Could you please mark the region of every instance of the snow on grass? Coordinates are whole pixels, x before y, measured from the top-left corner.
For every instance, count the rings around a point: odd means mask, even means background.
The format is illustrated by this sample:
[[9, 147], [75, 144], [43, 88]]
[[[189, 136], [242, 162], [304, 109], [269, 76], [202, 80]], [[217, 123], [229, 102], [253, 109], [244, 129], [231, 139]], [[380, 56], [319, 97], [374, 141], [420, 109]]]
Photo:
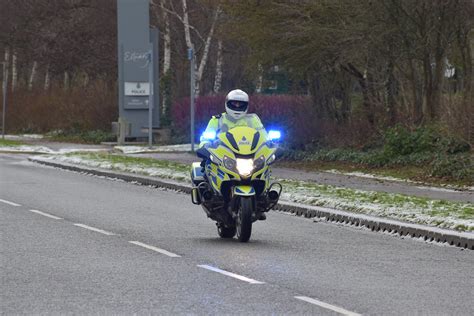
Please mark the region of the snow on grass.
[[186, 165], [167, 161], [163, 161], [152, 159], [131, 157], [118, 155], [112, 155], [101, 153], [78, 153], [74, 154], [48, 156], [47, 159], [66, 163], [86, 166], [96, 168], [106, 169], [133, 173], [185, 182], [190, 181], [190, 167]]
[[464, 231], [474, 231], [474, 205], [471, 203], [454, 202], [442, 200], [436, 200], [425, 198], [391, 193], [357, 190], [326, 185], [320, 185], [308, 182], [289, 180], [280, 180], [284, 188], [282, 196], [282, 200], [290, 201], [299, 203], [326, 207], [358, 213], [401, 220], [409, 222], [459, 230]]
[[[431, 199], [391, 193], [357, 190], [327, 185], [321, 185], [310, 182], [281, 179], [283, 190], [281, 200], [295, 202], [310, 205], [327, 207], [335, 209], [405, 221], [413, 223], [430, 225], [442, 228], [448, 228], [463, 231], [474, 231], [474, 205], [470, 203], [465, 203]], [[97, 168], [116, 170], [152, 176], [184, 182], [190, 182], [189, 165], [180, 163], [152, 159], [95, 153], [85, 153], [81, 154], [71, 154], [63, 156], [55, 155], [48, 159]]]
[[114, 149], [119, 150], [124, 153], [127, 154], [142, 153], [165, 152], [187, 152], [191, 151], [191, 144], [181, 144], [177, 145], [170, 145], [158, 146], [154, 146], [151, 148], [144, 146], [115, 146]]

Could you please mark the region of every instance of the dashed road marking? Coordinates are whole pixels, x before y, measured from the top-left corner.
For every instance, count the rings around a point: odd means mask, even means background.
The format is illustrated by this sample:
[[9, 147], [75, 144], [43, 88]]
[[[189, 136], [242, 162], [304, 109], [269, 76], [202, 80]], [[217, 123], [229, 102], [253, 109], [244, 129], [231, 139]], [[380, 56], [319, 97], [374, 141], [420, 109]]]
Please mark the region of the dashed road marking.
[[303, 296], [295, 296], [296, 299], [304, 301], [333, 311], [339, 313], [343, 315], [352, 316], [361, 316], [361, 314], [349, 311], [343, 308], [326, 303], [309, 297]]
[[253, 279], [230, 272], [214, 267], [207, 265], [198, 265], [198, 267], [202, 268], [215, 272], [231, 277], [247, 282], [251, 284], [265, 284], [265, 282], [258, 281]]
[[59, 220], [63, 219], [61, 218], [44, 212], [42, 212], [38, 210], [28, 210], [31, 212], [44, 216], [54, 219]]
[[107, 231], [92, 227], [87, 225], [76, 223], [75, 222], [74, 226], [76, 226], [93, 231], [97, 232], [102, 234], [111, 236], [116, 234]]
[[136, 241], [129, 241], [129, 243], [137, 245], [147, 249], [149, 249], [159, 253], [163, 254], [167, 256], [176, 258], [181, 256], [163, 249], [162, 249], [152, 246]]
[[22, 205], [13, 202], [1, 199], [0, 198], [0, 202], [4, 203], [9, 205], [18, 207]]

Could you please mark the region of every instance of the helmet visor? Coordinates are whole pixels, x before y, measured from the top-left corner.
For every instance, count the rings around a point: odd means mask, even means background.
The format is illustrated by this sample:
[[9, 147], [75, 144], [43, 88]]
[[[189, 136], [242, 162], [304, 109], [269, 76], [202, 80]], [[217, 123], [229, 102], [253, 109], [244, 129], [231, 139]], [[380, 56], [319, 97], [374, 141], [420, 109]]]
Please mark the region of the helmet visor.
[[242, 101], [233, 100], [229, 100], [227, 103], [227, 107], [232, 110], [237, 111], [244, 112], [247, 110], [248, 106], [248, 102]]

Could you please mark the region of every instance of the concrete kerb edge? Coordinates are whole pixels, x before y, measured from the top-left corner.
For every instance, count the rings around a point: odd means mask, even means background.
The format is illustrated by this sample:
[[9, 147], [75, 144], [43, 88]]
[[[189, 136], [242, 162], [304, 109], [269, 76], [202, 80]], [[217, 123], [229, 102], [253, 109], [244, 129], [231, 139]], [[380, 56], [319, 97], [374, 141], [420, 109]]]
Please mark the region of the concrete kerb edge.
[[[425, 227], [418, 225], [379, 218], [358, 214], [352, 214], [340, 211], [303, 205], [294, 203], [279, 202], [274, 208], [274, 210], [286, 212], [301, 216], [308, 218], [318, 218], [330, 223], [337, 223], [350, 225], [358, 227], [365, 227], [376, 232], [386, 232], [414, 238], [422, 238], [426, 241], [442, 243], [446, 243], [453, 246], [474, 250], [474, 236], [463, 236], [457, 232], [437, 228]], [[191, 193], [191, 187], [180, 183], [176, 183], [169, 180], [158, 180], [150, 177], [133, 175], [124, 173], [119, 173], [77, 166], [69, 164], [53, 162], [42, 159], [37, 159], [29, 157], [28, 160], [36, 163], [68, 170], [78, 172], [118, 179], [128, 182], [135, 182], [144, 185], [148, 185], [165, 188], [186, 193]]]

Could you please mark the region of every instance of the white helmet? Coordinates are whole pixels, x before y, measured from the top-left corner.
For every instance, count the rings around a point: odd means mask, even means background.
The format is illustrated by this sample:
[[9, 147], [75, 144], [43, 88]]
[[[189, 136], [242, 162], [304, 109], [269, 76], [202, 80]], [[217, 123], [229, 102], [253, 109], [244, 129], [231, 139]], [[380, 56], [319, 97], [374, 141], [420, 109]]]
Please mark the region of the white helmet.
[[243, 90], [237, 89], [229, 92], [226, 97], [225, 104], [226, 111], [229, 116], [235, 119], [239, 119], [247, 113], [248, 109], [249, 98], [247, 94]]

